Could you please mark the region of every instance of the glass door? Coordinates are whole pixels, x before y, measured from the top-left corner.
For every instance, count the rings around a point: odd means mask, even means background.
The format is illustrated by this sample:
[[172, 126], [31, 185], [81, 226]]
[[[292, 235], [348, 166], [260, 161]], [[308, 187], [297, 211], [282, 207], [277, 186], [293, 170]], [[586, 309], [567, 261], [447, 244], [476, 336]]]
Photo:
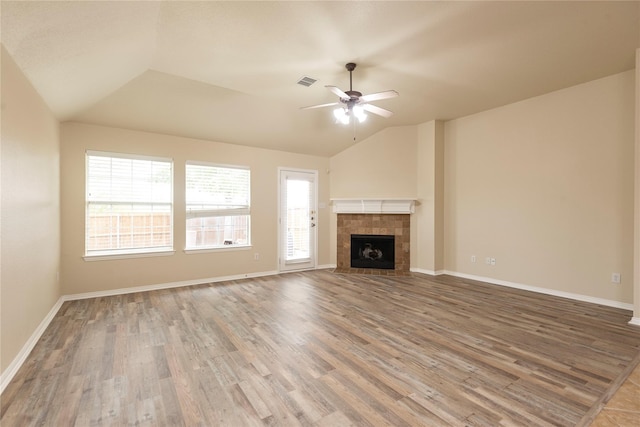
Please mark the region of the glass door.
[[298, 270], [315, 268], [316, 262], [317, 208], [316, 184], [317, 172], [296, 170], [280, 169], [279, 255], [279, 265], [280, 271]]

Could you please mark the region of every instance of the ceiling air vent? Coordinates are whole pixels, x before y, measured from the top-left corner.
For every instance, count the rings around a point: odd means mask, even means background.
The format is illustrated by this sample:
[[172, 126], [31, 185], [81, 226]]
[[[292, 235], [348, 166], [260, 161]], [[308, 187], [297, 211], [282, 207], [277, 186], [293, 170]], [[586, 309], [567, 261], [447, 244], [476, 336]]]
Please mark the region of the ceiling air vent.
[[303, 76], [297, 83], [299, 84], [308, 87], [310, 86], [317, 81], [317, 80], [307, 76]]

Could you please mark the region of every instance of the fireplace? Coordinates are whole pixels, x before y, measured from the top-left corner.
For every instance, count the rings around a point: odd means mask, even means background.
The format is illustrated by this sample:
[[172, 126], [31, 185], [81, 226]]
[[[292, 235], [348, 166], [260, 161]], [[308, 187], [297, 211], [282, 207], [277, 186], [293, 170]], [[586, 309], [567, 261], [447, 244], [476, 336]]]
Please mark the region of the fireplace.
[[351, 268], [362, 268], [391, 269], [395, 269], [395, 237], [392, 235], [351, 234]]
[[[337, 218], [337, 239], [336, 270], [340, 272], [356, 272], [367, 274], [400, 275], [409, 273], [410, 269], [410, 215], [406, 214], [346, 214], [338, 213]], [[352, 267], [351, 261], [353, 248], [352, 235], [380, 236], [393, 238], [392, 251], [387, 249], [380, 249], [384, 255], [393, 253], [393, 267], [372, 266]], [[356, 247], [356, 254], [360, 251]]]

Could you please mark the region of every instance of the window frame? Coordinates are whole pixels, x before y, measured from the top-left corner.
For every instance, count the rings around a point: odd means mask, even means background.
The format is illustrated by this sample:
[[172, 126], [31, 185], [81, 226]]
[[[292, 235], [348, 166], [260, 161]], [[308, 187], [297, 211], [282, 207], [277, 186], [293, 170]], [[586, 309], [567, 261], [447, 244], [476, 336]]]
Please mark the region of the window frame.
[[[85, 150], [85, 170], [84, 243], [84, 254], [83, 259], [87, 261], [95, 261], [111, 259], [120, 259], [171, 255], [175, 253], [174, 246], [175, 242], [174, 223], [174, 163], [172, 158], [137, 154], [94, 150]], [[170, 244], [166, 246], [155, 246], [102, 249], [89, 250], [89, 210], [91, 205], [103, 205], [112, 206], [116, 205], [161, 206], [167, 206], [169, 211], [169, 224], [168, 229]], [[91, 200], [90, 192], [90, 157], [100, 157], [159, 162], [168, 163], [170, 176], [168, 187], [168, 201], [159, 202], [154, 200], [134, 201], [113, 199], [104, 201]]]
[[[250, 166], [225, 164], [203, 161], [187, 160], [185, 163], [185, 220], [185, 244], [184, 253], [194, 253], [243, 250], [252, 248], [251, 197], [251, 170]], [[202, 203], [190, 203], [188, 193], [188, 171], [189, 166], [199, 166], [222, 169], [237, 170], [247, 171], [248, 175], [247, 184], [247, 205], [243, 207], [223, 209], [203, 209], [190, 211], [190, 206], [195, 205], [202, 205]], [[190, 219], [197, 218], [226, 217], [240, 216], [241, 215], [247, 216], [247, 226], [246, 230], [247, 238], [247, 243], [239, 244], [233, 243], [231, 244], [195, 246], [188, 246], [188, 228], [187, 223]], [[207, 212], [212, 213], [207, 216]]]

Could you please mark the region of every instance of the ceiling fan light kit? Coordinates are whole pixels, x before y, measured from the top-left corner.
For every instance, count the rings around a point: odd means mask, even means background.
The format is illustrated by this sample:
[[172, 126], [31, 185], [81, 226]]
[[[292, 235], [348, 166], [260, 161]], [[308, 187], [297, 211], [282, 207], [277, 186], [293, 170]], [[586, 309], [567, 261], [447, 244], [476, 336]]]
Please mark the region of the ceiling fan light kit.
[[353, 114], [358, 120], [361, 123], [365, 121], [367, 117], [367, 115], [365, 112], [364, 108], [358, 105], [355, 105], [352, 110]]
[[348, 124], [349, 122], [349, 116], [347, 110], [341, 107], [334, 109], [333, 113], [335, 118], [336, 118], [336, 122], [339, 122], [343, 124]]
[[344, 91], [335, 86], [328, 85], [324, 86], [339, 97], [339, 101], [332, 103], [315, 105], [301, 108], [303, 109], [311, 109], [332, 106], [338, 106], [333, 112], [336, 121], [345, 125], [350, 123], [350, 118], [355, 117], [360, 124], [365, 121], [367, 117], [366, 111], [387, 118], [394, 114], [390, 111], [368, 103], [368, 102], [396, 97], [399, 93], [394, 90], [390, 90], [362, 96], [361, 92], [353, 90], [352, 83], [352, 73], [357, 64], [349, 62], [344, 67], [349, 71], [350, 79], [350, 90]]
[[354, 105], [351, 109], [344, 107], [340, 107], [336, 108], [333, 112], [334, 116], [338, 122], [346, 125], [350, 123], [350, 118], [351, 116], [355, 117], [358, 121], [358, 123], [363, 123], [367, 119], [367, 115], [362, 107], [358, 105]]

